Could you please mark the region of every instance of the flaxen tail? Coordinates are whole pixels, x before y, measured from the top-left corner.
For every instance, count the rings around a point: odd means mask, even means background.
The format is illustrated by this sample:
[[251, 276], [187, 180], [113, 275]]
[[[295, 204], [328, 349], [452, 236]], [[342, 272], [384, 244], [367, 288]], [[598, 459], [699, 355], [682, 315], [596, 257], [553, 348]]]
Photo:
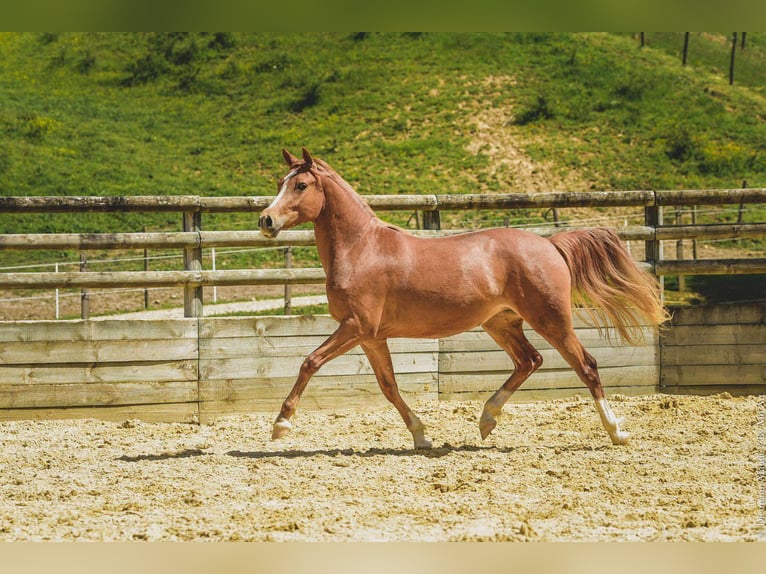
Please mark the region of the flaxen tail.
[[652, 275], [640, 269], [633, 260], [614, 231], [604, 228], [584, 229], [553, 234], [550, 240], [561, 254], [569, 267], [572, 279], [572, 301], [585, 312], [592, 323], [600, 331], [611, 323], [624, 341], [634, 344], [643, 339], [642, 325], [663, 323], [669, 316], [661, 301], [658, 283]]

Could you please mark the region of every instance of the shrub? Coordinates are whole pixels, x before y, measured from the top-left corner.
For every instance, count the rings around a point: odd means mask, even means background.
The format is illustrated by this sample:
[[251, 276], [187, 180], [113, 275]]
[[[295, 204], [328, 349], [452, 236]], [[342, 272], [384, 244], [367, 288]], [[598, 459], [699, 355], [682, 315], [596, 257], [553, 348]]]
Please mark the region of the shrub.
[[516, 125], [525, 125], [540, 120], [551, 119], [555, 115], [548, 102], [547, 98], [542, 94], [538, 94], [534, 102], [521, 111], [521, 112], [514, 117], [513, 122]]
[[317, 105], [320, 100], [320, 88], [321, 86], [319, 82], [312, 82], [301, 89], [297, 98], [291, 103], [290, 108], [293, 112], [300, 113], [305, 109]]
[[231, 32], [217, 32], [213, 34], [213, 39], [209, 42], [208, 47], [215, 50], [232, 50], [236, 45], [236, 40], [234, 34]]
[[31, 113], [19, 117], [21, 127], [21, 131], [28, 140], [35, 142], [42, 142], [49, 133], [55, 128], [56, 121], [50, 118], [44, 117]]
[[648, 90], [648, 85], [644, 77], [628, 74], [617, 81], [613, 89], [613, 94], [619, 98], [629, 101], [634, 102], [642, 100], [646, 91]]
[[672, 160], [683, 162], [693, 159], [699, 156], [699, 141], [686, 127], [676, 126], [669, 131], [665, 138], [665, 153], [668, 158]]
[[86, 74], [92, 70], [95, 66], [96, 60], [90, 51], [87, 51], [77, 63], [76, 68], [79, 73]]
[[149, 83], [157, 79], [168, 72], [169, 68], [166, 61], [161, 57], [154, 53], [149, 52], [137, 60], [129, 64], [127, 69], [129, 76], [122, 81], [123, 85], [127, 86], [131, 86]]

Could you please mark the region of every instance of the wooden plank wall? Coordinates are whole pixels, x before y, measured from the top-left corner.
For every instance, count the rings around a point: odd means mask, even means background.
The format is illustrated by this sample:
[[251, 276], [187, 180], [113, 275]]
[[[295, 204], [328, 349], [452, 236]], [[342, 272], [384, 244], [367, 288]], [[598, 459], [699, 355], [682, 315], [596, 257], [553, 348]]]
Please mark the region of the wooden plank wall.
[[[224, 414], [239, 412], [268, 412], [276, 414], [293, 385], [303, 360], [337, 328], [337, 322], [327, 316], [299, 317], [217, 318], [203, 319], [200, 336], [200, 420], [204, 422]], [[362, 350], [358, 347], [328, 363], [313, 377], [302, 398], [300, 409], [333, 408], [367, 408], [388, 404], [379, 389], [373, 372]], [[438, 339], [400, 339], [390, 341], [391, 354], [401, 393], [404, 397], [416, 395], [423, 398], [437, 398], [438, 380]]]
[[687, 307], [674, 310], [672, 322], [663, 337], [660, 351], [662, 367], [660, 388], [663, 393], [709, 394], [726, 391], [733, 393], [766, 393], [766, 302], [757, 303], [725, 304], [709, 307]]
[[[209, 421], [222, 415], [240, 412], [267, 412], [275, 415], [292, 386], [305, 356], [327, 338], [337, 325], [329, 316], [307, 317], [250, 317], [136, 321], [114, 320], [22, 322], [0, 322], [0, 420], [93, 417], [119, 421], [135, 417], [150, 421]], [[658, 392], [766, 392], [766, 304], [759, 304], [676, 309], [672, 324], [663, 332], [661, 345], [656, 328], [646, 327], [644, 344], [628, 347], [605, 337], [579, 320], [575, 321], [578, 336], [597, 361], [607, 393], [638, 394]], [[513, 369], [512, 362], [484, 332], [478, 329], [443, 339], [405, 339], [389, 341], [401, 391], [405, 397], [484, 400], [502, 384]], [[367, 360], [359, 348], [325, 365], [307, 387], [300, 409], [372, 408], [387, 405]], [[517, 391], [512, 400], [529, 400], [588, 394], [587, 390], [554, 349], [534, 332], [527, 330], [527, 336], [543, 355], [544, 365]]]
[[92, 416], [109, 420], [123, 420], [134, 417], [150, 421], [191, 421], [197, 417], [198, 371], [198, 322], [192, 319], [165, 321], [123, 321], [119, 320], [6, 322], [0, 324], [0, 420], [47, 418], [75, 418]]

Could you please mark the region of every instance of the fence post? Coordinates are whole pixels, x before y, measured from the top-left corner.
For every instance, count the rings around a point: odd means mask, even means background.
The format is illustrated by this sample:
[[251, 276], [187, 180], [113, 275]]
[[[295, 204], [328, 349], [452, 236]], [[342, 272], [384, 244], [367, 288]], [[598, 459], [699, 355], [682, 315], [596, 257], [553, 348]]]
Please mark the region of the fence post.
[[[203, 291], [202, 286], [194, 286], [186, 285], [184, 288], [184, 317], [201, 317], [203, 314]], [[184, 248], [184, 269], [188, 271], [202, 271], [202, 249], [199, 244], [198, 247]], [[185, 211], [183, 214], [183, 231], [188, 232], [201, 232], [201, 211]]]
[[683, 51], [682, 61], [682, 65], [685, 66], [687, 65], [687, 61], [689, 41], [690, 34], [689, 32], [685, 32], [684, 38]]
[[432, 211], [423, 211], [423, 229], [436, 230], [440, 230], [440, 214], [439, 210], [434, 210]]
[[[645, 207], [645, 225], [655, 229], [655, 239], [646, 241], [645, 254], [645, 259], [654, 266], [658, 262], [662, 260], [663, 256], [662, 242], [656, 239], [656, 228], [662, 225], [663, 215], [663, 206], [657, 205], [656, 200], [653, 205]], [[659, 276], [660, 293], [664, 295], [664, 276]]]
[[[684, 252], [683, 239], [679, 239], [676, 243], [676, 260], [684, 260]], [[682, 210], [681, 206], [677, 206], [675, 214], [675, 225], [680, 226], [682, 223]], [[680, 293], [685, 291], [685, 276], [680, 274], [678, 276], [678, 292]]]

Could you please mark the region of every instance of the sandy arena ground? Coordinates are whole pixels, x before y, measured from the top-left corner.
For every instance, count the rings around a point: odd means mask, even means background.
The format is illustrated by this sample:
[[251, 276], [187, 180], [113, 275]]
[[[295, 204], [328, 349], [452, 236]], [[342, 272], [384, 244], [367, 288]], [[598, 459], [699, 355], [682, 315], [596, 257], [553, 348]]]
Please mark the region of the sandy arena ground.
[[0, 540], [300, 540], [304, 541], [743, 540], [764, 539], [764, 397], [733, 398], [726, 394], [709, 397], [678, 396], [611, 397], [616, 414], [624, 416], [633, 441], [626, 447], [611, 447], [590, 400], [574, 399], [508, 405], [494, 433], [483, 443], [477, 429], [480, 402], [414, 402], [435, 445], [431, 451], [411, 451], [411, 440], [393, 407], [367, 412], [297, 412], [293, 434], [277, 443], [268, 440], [274, 414], [223, 417], [211, 426], [95, 421], [0, 422]]

